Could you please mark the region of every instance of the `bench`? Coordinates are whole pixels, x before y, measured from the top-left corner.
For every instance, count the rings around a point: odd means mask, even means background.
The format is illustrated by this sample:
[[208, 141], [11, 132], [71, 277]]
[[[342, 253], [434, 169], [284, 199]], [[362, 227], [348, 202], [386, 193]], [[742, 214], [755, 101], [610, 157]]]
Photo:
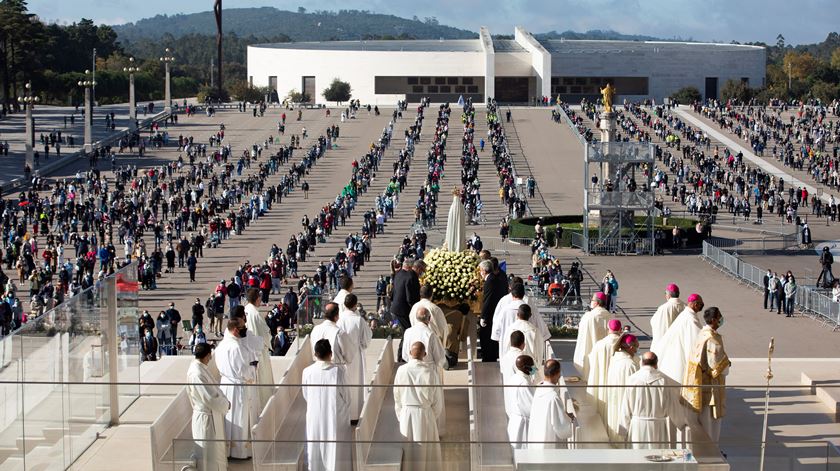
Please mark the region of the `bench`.
[[313, 363], [312, 351], [308, 335], [301, 344], [298, 351], [260, 415], [256, 424], [252, 427], [253, 453], [253, 462], [254, 470], [296, 470], [303, 466], [305, 445], [305, 418], [306, 404], [302, 396], [300, 387], [303, 370]]
[[816, 375], [811, 373], [801, 372], [801, 383], [810, 388], [811, 394], [816, 395], [819, 400], [829, 409], [829, 413], [835, 422], [840, 422], [840, 386], [840, 382], [835, 374], [824, 374]]
[[175, 447], [176, 440], [192, 440], [191, 427], [192, 408], [187, 392], [186, 387], [182, 387], [180, 391], [169, 405], [154, 422], [149, 429], [151, 440], [152, 466], [153, 471], [166, 471], [193, 464], [191, 456], [193, 451], [190, 447], [180, 446]]
[[371, 469], [400, 471], [404, 450], [392, 443], [379, 443], [383, 440], [392, 442], [399, 429], [394, 411], [394, 402], [391, 388], [376, 386], [392, 384], [396, 369], [393, 340], [389, 339], [385, 344], [379, 357], [361, 413], [359, 422], [353, 433], [353, 438], [355, 445], [355, 461], [357, 470]]

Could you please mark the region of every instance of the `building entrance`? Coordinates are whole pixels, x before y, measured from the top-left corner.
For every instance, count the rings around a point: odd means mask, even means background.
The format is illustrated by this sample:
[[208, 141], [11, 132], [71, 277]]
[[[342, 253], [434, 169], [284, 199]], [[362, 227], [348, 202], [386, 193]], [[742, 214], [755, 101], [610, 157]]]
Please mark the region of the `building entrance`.
[[498, 103], [529, 103], [529, 87], [532, 77], [495, 77], [495, 98]]

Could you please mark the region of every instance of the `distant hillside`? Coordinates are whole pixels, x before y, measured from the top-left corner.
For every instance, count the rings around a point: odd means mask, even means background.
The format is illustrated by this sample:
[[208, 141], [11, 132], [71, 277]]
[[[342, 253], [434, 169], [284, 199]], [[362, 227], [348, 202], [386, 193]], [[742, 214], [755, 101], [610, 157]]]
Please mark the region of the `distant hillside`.
[[624, 34], [611, 30], [591, 30], [581, 33], [568, 30], [563, 32], [552, 31], [533, 35], [539, 39], [558, 39], [581, 40], [614, 40], [637, 41], [662, 41], [663, 39], [651, 36], [641, 35], [630, 35]]
[[[477, 33], [439, 24], [435, 18], [420, 19], [416, 17], [409, 19], [357, 10], [341, 10], [337, 12], [318, 11], [309, 13], [304, 8], [294, 12], [281, 10], [271, 7], [227, 9], [223, 10], [223, 28], [226, 33], [235, 33], [240, 36], [273, 37], [284, 35], [295, 41], [349, 40], [390, 38], [411, 39], [462, 39], [477, 38]], [[168, 33], [177, 38], [188, 34], [214, 35], [216, 28], [214, 15], [212, 11], [192, 14], [161, 15], [113, 27], [121, 41], [136, 42], [142, 39], [157, 39]]]

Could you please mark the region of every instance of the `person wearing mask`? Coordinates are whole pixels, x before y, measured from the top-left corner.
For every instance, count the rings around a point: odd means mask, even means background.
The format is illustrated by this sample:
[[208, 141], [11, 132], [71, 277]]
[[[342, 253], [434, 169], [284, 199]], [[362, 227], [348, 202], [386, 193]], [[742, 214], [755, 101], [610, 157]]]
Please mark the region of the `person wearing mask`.
[[204, 306], [199, 298], [195, 298], [195, 302], [192, 307], [192, 311], [191, 320], [193, 328], [199, 325], [203, 326], [205, 310]]
[[193, 349], [194, 359], [190, 364], [187, 374], [187, 392], [192, 408], [192, 436], [195, 443], [195, 451], [200, 471], [226, 471], [227, 465], [225, 434], [225, 415], [230, 408], [230, 403], [218, 385], [208, 366], [213, 356], [211, 347], [205, 342], [201, 342], [194, 345]]
[[573, 436], [574, 426], [574, 414], [568, 412], [568, 392], [562, 384], [562, 374], [560, 362], [554, 359], [550, 359], [545, 362], [544, 373], [545, 380], [536, 386], [532, 402], [528, 427], [528, 449], [539, 449], [566, 448], [568, 439]]
[[159, 344], [156, 338], [154, 337], [151, 329], [146, 329], [141, 341], [141, 361], [157, 361], [157, 359]]
[[259, 413], [259, 398], [255, 388], [245, 386], [255, 383], [257, 361], [254, 352], [246, 344], [247, 328], [241, 318], [231, 318], [228, 322], [224, 338], [216, 347], [215, 362], [221, 376], [221, 389], [231, 406], [225, 417], [225, 440], [229, 442], [229, 457], [236, 459], [246, 459], [251, 457], [251, 448], [249, 442], [252, 426], [256, 423]]
[[508, 417], [508, 424], [507, 431], [510, 442], [513, 448], [524, 448], [528, 440], [528, 427], [534, 394], [533, 379], [537, 372], [533, 359], [526, 355], [521, 355], [515, 361], [516, 373], [504, 376], [504, 403], [505, 411]]
[[195, 353], [196, 346], [207, 341], [206, 336], [203, 331], [203, 328], [201, 324], [196, 324], [194, 330], [190, 338], [189, 343], [190, 348], [191, 352]]

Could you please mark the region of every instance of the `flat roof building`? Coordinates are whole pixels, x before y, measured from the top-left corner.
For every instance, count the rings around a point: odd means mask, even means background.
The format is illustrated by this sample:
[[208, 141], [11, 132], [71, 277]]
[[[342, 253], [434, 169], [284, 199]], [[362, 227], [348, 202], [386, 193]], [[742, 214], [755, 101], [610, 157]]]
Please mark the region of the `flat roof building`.
[[313, 103], [327, 103], [321, 93], [335, 77], [351, 84], [353, 97], [370, 104], [391, 104], [401, 99], [416, 103], [423, 96], [435, 102], [456, 102], [459, 96], [470, 97], [479, 104], [491, 96], [504, 103], [532, 103], [535, 97], [552, 96], [570, 102], [599, 97], [599, 89], [609, 81], [616, 87], [618, 100], [653, 98], [660, 101], [682, 87], [693, 86], [706, 98], [717, 98], [724, 83], [729, 80], [743, 81], [754, 87], [764, 86], [766, 53], [764, 47], [728, 44], [650, 41], [540, 40], [518, 26], [513, 39], [493, 39], [486, 28], [481, 28], [478, 39], [440, 40], [392, 40], [301, 42], [250, 45], [247, 49], [248, 77], [253, 86], [268, 86], [281, 100], [292, 90], [303, 91]]

